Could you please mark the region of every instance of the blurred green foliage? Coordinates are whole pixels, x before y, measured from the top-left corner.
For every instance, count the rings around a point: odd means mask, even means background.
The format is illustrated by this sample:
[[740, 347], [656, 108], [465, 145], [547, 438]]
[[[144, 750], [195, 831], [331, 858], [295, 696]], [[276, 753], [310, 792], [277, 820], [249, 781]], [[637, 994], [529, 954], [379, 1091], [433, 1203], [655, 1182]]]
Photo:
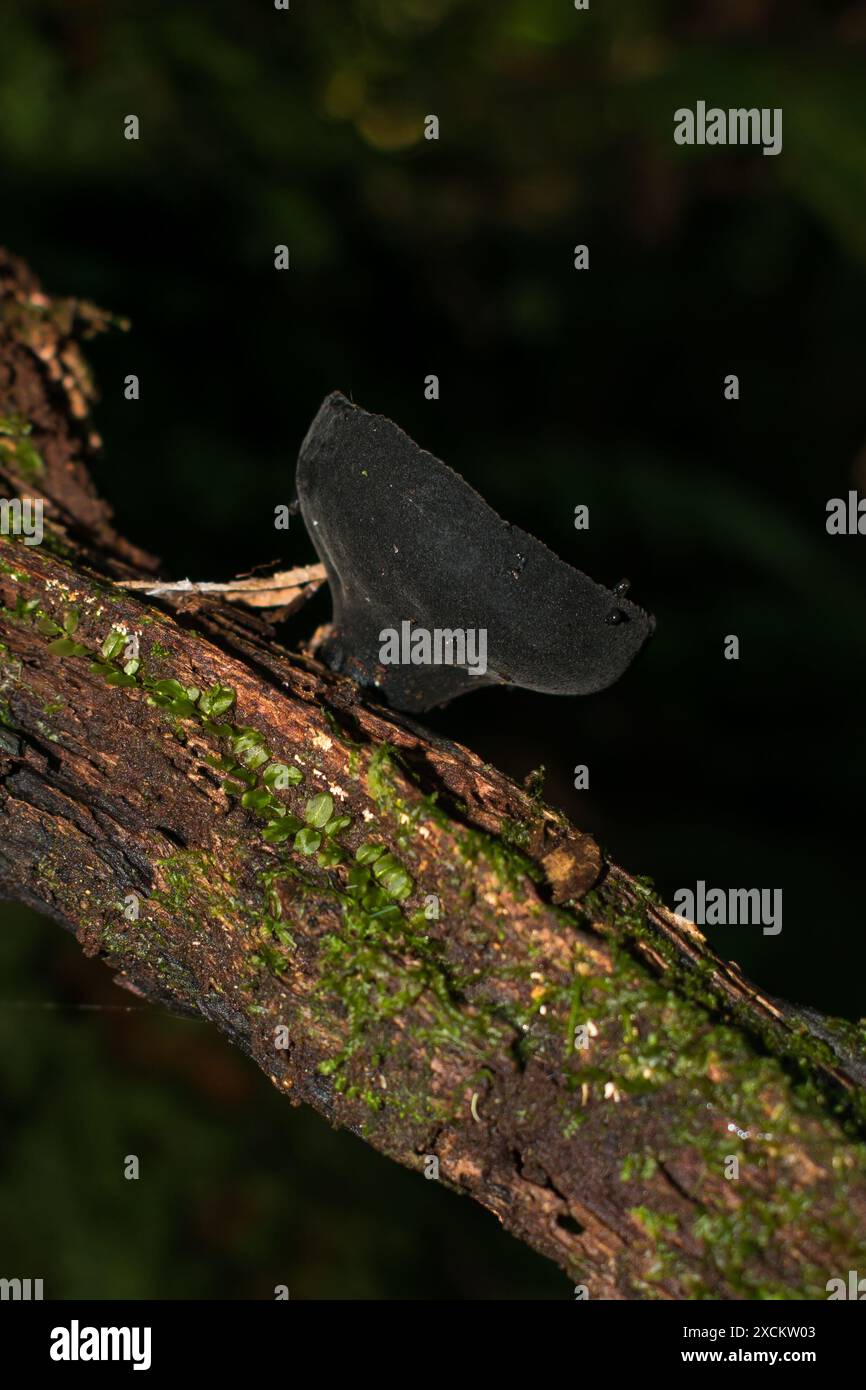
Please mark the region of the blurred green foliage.
[[[0, 157], [4, 171], [4, 238], [57, 293], [78, 293], [132, 318], [132, 332], [92, 345], [106, 450], [98, 482], [127, 534], [164, 555], [166, 574], [219, 580], [266, 561], [310, 558], [303, 531], [273, 532], [273, 506], [291, 498], [295, 450], [322, 396], [336, 386], [392, 417], [461, 471], [508, 517], [608, 584], [625, 575], [660, 623], [649, 653], [617, 688], [584, 702], [486, 690], [430, 721], [520, 777], [544, 762], [548, 796], [666, 894], [692, 882], [783, 887], [786, 919], [777, 939], [729, 927], [714, 939], [769, 989], [839, 1013], [862, 1014], [860, 904], [863, 679], [866, 663], [863, 540], [825, 535], [826, 499], [866, 485], [862, 328], [866, 312], [866, 8], [857, 0], [622, 0], [578, 14], [567, 0], [294, 0], [287, 14], [267, 3], [5, 0], [0, 54]], [[500, 1234], [491, 1220], [289, 1107], [202, 1026], [156, 1016], [18, 1011], [0, 1006], [2, 1264], [50, 1279], [64, 1295], [265, 1296], [281, 1281], [300, 1296], [569, 1295], [566, 1281]], [[4, 915], [0, 997], [86, 1002], [118, 994], [69, 942]], [[696, 102], [783, 107], [784, 153], [674, 146], [673, 110]], [[141, 1183], [118, 1180], [122, 1153], [142, 1151]], [[296, 636], [328, 613], [324, 597], [291, 628]], [[740, 663], [721, 660], [724, 634], [741, 636]], [[590, 765], [590, 792], [572, 791], [574, 764]], [[292, 271], [273, 271], [273, 246], [290, 245]], [[124, 375], [141, 376], [142, 401], [123, 401]], [[739, 373], [742, 400], [723, 402], [721, 381]], [[441, 375], [441, 401], [423, 400], [426, 373]], [[571, 267], [577, 242], [591, 248], [590, 273]], [[590, 505], [590, 532], [573, 531], [576, 503]], [[139, 115], [141, 140], [123, 140], [123, 116]], [[441, 140], [423, 140], [425, 114], [440, 116]]]

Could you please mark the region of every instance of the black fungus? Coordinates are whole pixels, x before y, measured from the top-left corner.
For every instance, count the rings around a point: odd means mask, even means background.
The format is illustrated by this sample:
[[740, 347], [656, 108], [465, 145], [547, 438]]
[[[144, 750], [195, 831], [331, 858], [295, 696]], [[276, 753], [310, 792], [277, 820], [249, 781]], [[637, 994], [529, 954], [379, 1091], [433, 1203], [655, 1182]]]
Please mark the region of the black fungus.
[[[559, 559], [539, 540], [501, 519], [454, 470], [418, 446], [388, 418], [363, 411], [337, 392], [325, 399], [300, 449], [296, 488], [303, 519], [328, 575], [333, 603], [333, 619], [318, 652], [328, 665], [375, 689], [393, 708], [419, 712], [484, 685], [504, 682], [551, 694], [588, 694], [604, 689], [620, 677], [654, 629], [654, 619], [626, 598], [626, 581], [609, 590]], [[440, 664], [391, 664], [382, 657], [386, 633], [435, 636], [437, 631], [451, 634], [451, 644], [439, 648]], [[460, 634], [465, 635], [473, 660], [460, 668], [447, 660], [461, 655]], [[486, 661], [480, 658], [483, 631]]]

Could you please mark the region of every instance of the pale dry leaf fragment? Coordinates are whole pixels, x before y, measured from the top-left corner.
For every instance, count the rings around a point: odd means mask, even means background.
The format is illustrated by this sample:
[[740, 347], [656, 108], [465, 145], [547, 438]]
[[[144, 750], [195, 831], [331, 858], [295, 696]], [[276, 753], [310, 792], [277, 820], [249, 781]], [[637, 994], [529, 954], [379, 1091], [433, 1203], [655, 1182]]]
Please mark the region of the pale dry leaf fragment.
[[136, 581], [119, 580], [114, 582], [125, 588], [143, 592], [149, 597], [194, 596], [216, 595], [257, 608], [281, 608], [289, 606], [298, 606], [316, 593], [326, 579], [324, 565], [314, 564], [277, 572], [267, 577], [238, 578], [225, 582], [194, 582], [187, 579], [164, 583], [152, 580]]

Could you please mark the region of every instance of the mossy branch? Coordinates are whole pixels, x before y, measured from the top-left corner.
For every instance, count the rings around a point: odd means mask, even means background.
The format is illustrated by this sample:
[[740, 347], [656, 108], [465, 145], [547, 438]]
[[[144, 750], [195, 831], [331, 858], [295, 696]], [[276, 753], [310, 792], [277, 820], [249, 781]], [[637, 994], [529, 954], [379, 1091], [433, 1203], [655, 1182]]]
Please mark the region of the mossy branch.
[[7, 496], [45, 499], [44, 543], [0, 537], [0, 886], [3, 892], [54, 916], [115, 971], [118, 982], [170, 1008], [204, 1016], [250, 1055], [292, 1103], [305, 1102], [395, 1160], [431, 1174], [490, 1208], [511, 1232], [559, 1264], [594, 1297], [824, 1297], [826, 1280], [857, 1266], [866, 1215], [863, 1031], [766, 998], [710, 951], [699, 932], [665, 910], [645, 884], [605, 861], [591, 838], [470, 753], [370, 704], [353, 684], [280, 647], [264, 617], [203, 594], [146, 604], [114, 581], [153, 575], [155, 561], [117, 535], [86, 470], [98, 442], [86, 422], [91, 390], [76, 338], [108, 321], [89, 305], [47, 299], [23, 265], [0, 253], [0, 418], [0, 470]]

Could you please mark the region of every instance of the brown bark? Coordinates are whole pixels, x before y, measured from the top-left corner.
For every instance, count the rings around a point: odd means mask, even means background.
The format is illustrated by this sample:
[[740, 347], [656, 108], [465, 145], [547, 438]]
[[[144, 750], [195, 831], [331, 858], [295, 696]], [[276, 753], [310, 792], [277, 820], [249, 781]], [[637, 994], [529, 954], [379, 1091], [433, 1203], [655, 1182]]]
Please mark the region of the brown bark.
[[[92, 391], [76, 339], [109, 323], [92, 306], [46, 298], [22, 263], [0, 253], [0, 468], [6, 496], [45, 499], [46, 535], [42, 546], [0, 538], [0, 891], [56, 918], [115, 971], [118, 982], [154, 1001], [207, 1018], [250, 1055], [293, 1103], [305, 1102], [400, 1163], [429, 1172], [492, 1209], [508, 1229], [587, 1285], [590, 1297], [824, 1297], [826, 1280], [856, 1267], [866, 1216], [866, 1156], [859, 1140], [865, 1070], [861, 1030], [764, 997], [639, 882], [604, 859], [593, 839], [469, 752], [375, 706], [352, 683], [281, 647], [264, 616], [202, 594], [144, 600], [121, 584], [156, 574], [154, 558], [118, 536], [87, 472], [98, 443], [87, 420]], [[276, 804], [309, 823], [306, 838], [275, 841]], [[265, 773], [275, 763], [297, 770], [290, 785], [269, 786]], [[217, 686], [235, 697], [221, 712], [214, 704]], [[363, 859], [380, 845], [393, 859]], [[224, 784], [252, 793], [244, 805]]]

